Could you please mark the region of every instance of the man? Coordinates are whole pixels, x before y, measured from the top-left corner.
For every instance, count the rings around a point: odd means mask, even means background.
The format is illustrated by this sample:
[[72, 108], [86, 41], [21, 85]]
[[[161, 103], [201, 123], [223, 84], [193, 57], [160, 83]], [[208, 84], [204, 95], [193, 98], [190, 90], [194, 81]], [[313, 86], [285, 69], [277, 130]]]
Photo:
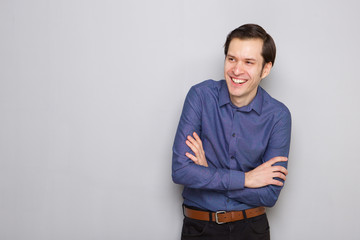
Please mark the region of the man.
[[183, 211], [185, 215], [182, 232], [182, 239], [270, 239], [269, 227], [264, 207], [272, 207], [276, 202], [288, 173], [286, 169], [290, 143], [291, 119], [290, 113], [286, 106], [274, 99], [263, 89], [259, 85], [260, 81], [268, 75], [275, 61], [276, 49], [273, 39], [262, 27], [254, 24], [246, 24], [232, 31], [227, 37], [225, 45], [224, 80], [218, 81], [208, 80], [192, 87], [186, 98], [175, 138], [173, 149], [172, 178], [174, 182], [184, 185], [183, 197], [184, 201]]

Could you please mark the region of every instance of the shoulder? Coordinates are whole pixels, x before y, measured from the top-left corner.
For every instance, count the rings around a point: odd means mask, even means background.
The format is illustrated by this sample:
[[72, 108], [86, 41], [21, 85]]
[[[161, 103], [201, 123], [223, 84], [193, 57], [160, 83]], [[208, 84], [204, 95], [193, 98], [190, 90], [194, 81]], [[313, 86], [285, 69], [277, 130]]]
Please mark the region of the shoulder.
[[220, 89], [223, 80], [219, 81], [215, 81], [215, 80], [210, 79], [199, 83], [193, 86], [192, 85], [192, 89], [195, 89], [197, 91], [212, 91]]
[[189, 90], [189, 95], [196, 95], [200, 97], [204, 96], [213, 95], [218, 96], [221, 87], [224, 83], [223, 82], [224, 80], [217, 81], [210, 79], [199, 83], [191, 87], [190, 92]]
[[280, 101], [274, 98], [268, 93], [263, 89], [261, 87], [261, 89], [263, 92], [263, 107], [266, 111], [267, 112], [274, 114], [275, 114], [279, 117], [286, 117], [291, 118], [291, 114], [290, 111], [286, 105]]

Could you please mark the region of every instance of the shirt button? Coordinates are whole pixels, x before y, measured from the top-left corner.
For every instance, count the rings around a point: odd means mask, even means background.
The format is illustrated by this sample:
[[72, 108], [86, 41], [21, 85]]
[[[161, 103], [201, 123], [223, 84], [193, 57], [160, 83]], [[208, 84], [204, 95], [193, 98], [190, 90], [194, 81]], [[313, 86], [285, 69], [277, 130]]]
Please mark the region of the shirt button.
[[235, 157], [233, 156], [231, 156], [231, 159], [235, 159]]
[[235, 137], [237, 135], [234, 133], [233, 132], [232, 137]]

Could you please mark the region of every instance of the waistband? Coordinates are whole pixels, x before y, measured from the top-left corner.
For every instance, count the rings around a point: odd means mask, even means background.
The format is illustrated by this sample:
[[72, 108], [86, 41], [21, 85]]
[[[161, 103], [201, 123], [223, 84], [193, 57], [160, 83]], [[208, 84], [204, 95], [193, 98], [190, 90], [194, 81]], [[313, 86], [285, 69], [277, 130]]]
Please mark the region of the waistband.
[[252, 218], [266, 213], [265, 207], [258, 207], [244, 210], [240, 211], [222, 211], [212, 212], [192, 209], [186, 206], [183, 206], [183, 211], [185, 216], [189, 218], [198, 220], [215, 222], [218, 224], [228, 223], [230, 222], [239, 221], [248, 218]]

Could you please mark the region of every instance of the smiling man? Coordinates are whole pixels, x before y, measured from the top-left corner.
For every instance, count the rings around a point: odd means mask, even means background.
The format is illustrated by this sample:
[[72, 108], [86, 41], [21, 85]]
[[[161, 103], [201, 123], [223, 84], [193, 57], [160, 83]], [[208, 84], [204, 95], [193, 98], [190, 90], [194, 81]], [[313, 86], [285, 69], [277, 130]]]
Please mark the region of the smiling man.
[[291, 120], [290, 112], [285, 105], [271, 97], [259, 84], [269, 73], [274, 64], [276, 52], [275, 44], [271, 36], [260, 26], [253, 24], [246, 24], [232, 31], [227, 37], [225, 44], [224, 80], [218, 81], [208, 80], [194, 86], [190, 90], [186, 98], [174, 142], [173, 151], [172, 176], [175, 183], [184, 185], [183, 198], [184, 221], [182, 231], [182, 239], [247, 239], [270, 239], [269, 225], [266, 214], [266, 207], [272, 207], [277, 200], [287, 175], [287, 160], [290, 144]]

